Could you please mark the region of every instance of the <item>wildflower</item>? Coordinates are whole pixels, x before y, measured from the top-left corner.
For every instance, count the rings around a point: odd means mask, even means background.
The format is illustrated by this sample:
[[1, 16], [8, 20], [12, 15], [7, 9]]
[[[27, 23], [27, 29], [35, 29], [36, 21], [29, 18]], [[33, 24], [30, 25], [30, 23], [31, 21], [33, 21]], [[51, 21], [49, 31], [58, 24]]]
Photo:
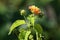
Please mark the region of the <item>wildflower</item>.
[[28, 7], [30, 8], [28, 9], [30, 9], [32, 13], [36, 14], [40, 14], [41, 12], [41, 10], [37, 7], [33, 5]]

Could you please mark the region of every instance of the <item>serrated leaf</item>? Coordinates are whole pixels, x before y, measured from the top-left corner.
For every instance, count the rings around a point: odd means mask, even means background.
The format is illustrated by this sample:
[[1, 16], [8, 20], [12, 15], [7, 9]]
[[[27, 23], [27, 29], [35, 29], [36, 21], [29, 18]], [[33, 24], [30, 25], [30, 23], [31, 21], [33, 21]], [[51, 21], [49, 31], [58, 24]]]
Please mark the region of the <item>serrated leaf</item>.
[[23, 24], [25, 24], [25, 21], [23, 20], [16, 20], [12, 25], [10, 28], [10, 30], [8, 34], [9, 36], [13, 30], [17, 27]]
[[43, 31], [42, 27], [38, 24], [34, 24], [34, 28], [40, 35]]

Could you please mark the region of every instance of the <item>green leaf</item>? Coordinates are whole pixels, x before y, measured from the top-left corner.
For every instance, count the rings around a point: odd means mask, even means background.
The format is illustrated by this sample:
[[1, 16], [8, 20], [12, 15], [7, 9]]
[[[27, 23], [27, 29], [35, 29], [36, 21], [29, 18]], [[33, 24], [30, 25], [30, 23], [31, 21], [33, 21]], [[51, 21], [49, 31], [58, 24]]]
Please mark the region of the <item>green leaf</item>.
[[[39, 35], [37, 31], [36, 34], [36, 40], [42, 40], [42, 37], [39, 37]], [[42, 36], [41, 33], [40, 36]]]
[[21, 29], [19, 35], [18, 36], [19, 40], [24, 40], [25, 39], [26, 31], [27, 30]]
[[22, 40], [28, 40], [28, 36], [30, 35], [31, 31], [29, 30], [21, 29], [18, 37], [19, 39], [20, 40], [24, 39]]
[[34, 25], [35, 19], [34, 21], [34, 17], [32, 17], [31, 20], [32, 25]]
[[34, 14], [32, 14], [27, 17], [27, 18], [34, 27], [34, 25], [35, 19], [38, 17], [34, 16]]
[[31, 31], [27, 31], [25, 36], [25, 40], [28, 40], [28, 36], [30, 35]]
[[16, 20], [12, 25], [10, 28], [10, 30], [8, 34], [9, 36], [13, 30], [17, 27], [23, 24], [25, 24], [25, 21], [23, 20]]
[[42, 34], [43, 30], [41, 26], [38, 24], [34, 24], [34, 29], [40, 34]]

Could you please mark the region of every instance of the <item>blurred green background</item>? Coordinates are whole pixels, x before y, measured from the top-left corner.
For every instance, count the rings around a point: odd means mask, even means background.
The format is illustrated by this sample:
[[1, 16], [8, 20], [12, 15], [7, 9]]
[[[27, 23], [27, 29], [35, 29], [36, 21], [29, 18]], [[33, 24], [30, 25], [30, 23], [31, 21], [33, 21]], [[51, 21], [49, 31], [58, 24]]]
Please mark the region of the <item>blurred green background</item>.
[[45, 40], [60, 40], [60, 0], [0, 0], [0, 40], [18, 40], [16, 36], [12, 34], [13, 35], [8, 35], [9, 29], [11, 25], [15, 20], [20, 19], [25, 19], [19, 14], [19, 12], [20, 14], [19, 9], [27, 9], [27, 10], [27, 13], [28, 11], [27, 7], [28, 8], [29, 5], [35, 5], [39, 7], [40, 9], [41, 7], [41, 9], [45, 15], [44, 16], [46, 17], [42, 18], [41, 17], [40, 24], [41, 24], [44, 31], [43, 35], [46, 36], [42, 39]]

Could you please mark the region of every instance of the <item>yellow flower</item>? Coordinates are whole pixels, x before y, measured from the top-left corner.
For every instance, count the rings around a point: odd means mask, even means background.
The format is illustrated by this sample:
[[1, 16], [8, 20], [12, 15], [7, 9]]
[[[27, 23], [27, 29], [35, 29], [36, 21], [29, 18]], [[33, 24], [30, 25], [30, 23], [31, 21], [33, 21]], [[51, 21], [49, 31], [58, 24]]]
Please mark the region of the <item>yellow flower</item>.
[[33, 5], [28, 7], [30, 8], [28, 9], [30, 9], [32, 13], [37, 14], [37, 15], [41, 13], [41, 10], [37, 7]]

